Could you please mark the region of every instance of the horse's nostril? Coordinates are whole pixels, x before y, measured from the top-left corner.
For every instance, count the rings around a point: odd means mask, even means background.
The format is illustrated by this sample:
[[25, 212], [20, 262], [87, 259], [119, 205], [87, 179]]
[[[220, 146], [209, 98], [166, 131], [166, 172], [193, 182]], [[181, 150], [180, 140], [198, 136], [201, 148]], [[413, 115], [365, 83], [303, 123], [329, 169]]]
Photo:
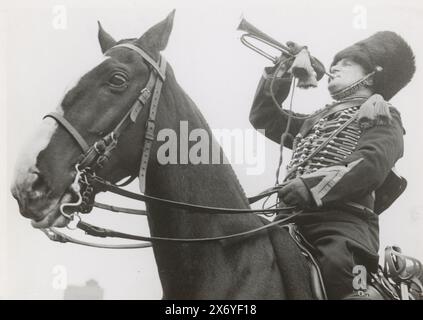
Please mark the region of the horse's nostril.
[[16, 178], [11, 187], [11, 193], [18, 203], [20, 213], [25, 217], [36, 221], [44, 218], [45, 214], [44, 212], [50, 204], [51, 188], [45, 176], [39, 172], [39, 170], [29, 169], [31, 170], [22, 171], [21, 175]]
[[48, 193], [49, 189], [48, 183], [46, 181], [42, 175], [38, 172], [33, 172], [31, 173], [32, 177], [32, 183], [31, 187], [32, 191], [31, 194], [31, 198], [38, 198]]

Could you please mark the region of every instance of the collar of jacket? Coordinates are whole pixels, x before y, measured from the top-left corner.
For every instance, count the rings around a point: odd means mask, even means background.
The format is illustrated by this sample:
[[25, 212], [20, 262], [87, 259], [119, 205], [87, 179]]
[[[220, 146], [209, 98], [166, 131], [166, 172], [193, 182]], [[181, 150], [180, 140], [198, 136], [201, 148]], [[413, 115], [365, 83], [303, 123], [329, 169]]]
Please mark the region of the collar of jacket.
[[318, 111], [310, 118], [305, 121], [301, 129], [299, 134], [303, 137], [307, 135], [307, 134], [312, 128], [320, 119], [343, 110], [353, 107], [360, 106], [369, 98], [366, 97], [358, 97], [354, 98], [350, 98], [335, 102], [327, 105], [322, 109]]

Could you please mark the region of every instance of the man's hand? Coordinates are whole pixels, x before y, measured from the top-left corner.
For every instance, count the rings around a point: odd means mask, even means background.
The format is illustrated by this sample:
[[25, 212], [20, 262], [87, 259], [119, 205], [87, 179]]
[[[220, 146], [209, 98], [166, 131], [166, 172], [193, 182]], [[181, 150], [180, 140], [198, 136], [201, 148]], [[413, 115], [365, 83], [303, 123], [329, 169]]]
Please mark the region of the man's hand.
[[278, 191], [279, 198], [287, 205], [292, 206], [296, 206], [305, 207], [313, 205], [314, 202], [310, 193], [304, 182], [300, 178], [296, 178], [291, 181], [283, 187]]

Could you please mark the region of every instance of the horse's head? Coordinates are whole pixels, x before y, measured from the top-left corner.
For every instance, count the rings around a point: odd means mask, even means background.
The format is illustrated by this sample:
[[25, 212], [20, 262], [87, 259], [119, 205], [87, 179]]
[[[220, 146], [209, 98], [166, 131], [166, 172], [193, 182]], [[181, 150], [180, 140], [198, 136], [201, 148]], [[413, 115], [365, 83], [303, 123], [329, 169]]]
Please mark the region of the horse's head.
[[[145, 87], [153, 71], [150, 64], [133, 50], [123, 47], [112, 48], [118, 44], [129, 43], [141, 48], [155, 61], [159, 61], [160, 51], [166, 47], [173, 24], [174, 10], [166, 19], [152, 27], [139, 38], [116, 41], [104, 31], [100, 24], [98, 37], [104, 57], [101, 63], [81, 77], [76, 86], [68, 91], [55, 112], [70, 123], [90, 146], [113, 130], [124, 117], [140, 95], [140, 91]], [[67, 130], [53, 118], [45, 118], [42, 123], [39, 134], [33, 137], [31, 142], [20, 156], [16, 168], [15, 178], [12, 187], [12, 194], [18, 201], [21, 214], [33, 220], [33, 227], [65, 226], [67, 222], [66, 218], [59, 213], [61, 204], [75, 200], [70, 188], [76, 173], [75, 167], [82, 153], [81, 147]], [[95, 173], [114, 182], [134, 173], [134, 168], [138, 168], [145, 129], [144, 125], [131, 125], [125, 128], [113, 153], [105, 165]], [[143, 108], [137, 118], [137, 123], [145, 124], [148, 115], [148, 108]]]

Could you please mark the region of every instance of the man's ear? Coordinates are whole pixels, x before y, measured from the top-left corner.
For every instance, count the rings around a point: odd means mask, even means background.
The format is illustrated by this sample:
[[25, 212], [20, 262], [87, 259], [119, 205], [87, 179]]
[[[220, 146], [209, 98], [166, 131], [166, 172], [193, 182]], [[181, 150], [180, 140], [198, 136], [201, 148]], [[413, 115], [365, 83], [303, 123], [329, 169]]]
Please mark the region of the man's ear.
[[148, 47], [152, 50], [156, 52], [163, 51], [166, 47], [172, 30], [174, 17], [175, 13], [175, 8], [164, 20], [158, 23], [149, 29], [135, 42], [138, 46], [143, 47], [144, 45]]
[[98, 34], [98, 38], [103, 55], [108, 49], [109, 49], [115, 45], [116, 45], [116, 41], [103, 29], [100, 22], [98, 20], [98, 28], [99, 26]]

